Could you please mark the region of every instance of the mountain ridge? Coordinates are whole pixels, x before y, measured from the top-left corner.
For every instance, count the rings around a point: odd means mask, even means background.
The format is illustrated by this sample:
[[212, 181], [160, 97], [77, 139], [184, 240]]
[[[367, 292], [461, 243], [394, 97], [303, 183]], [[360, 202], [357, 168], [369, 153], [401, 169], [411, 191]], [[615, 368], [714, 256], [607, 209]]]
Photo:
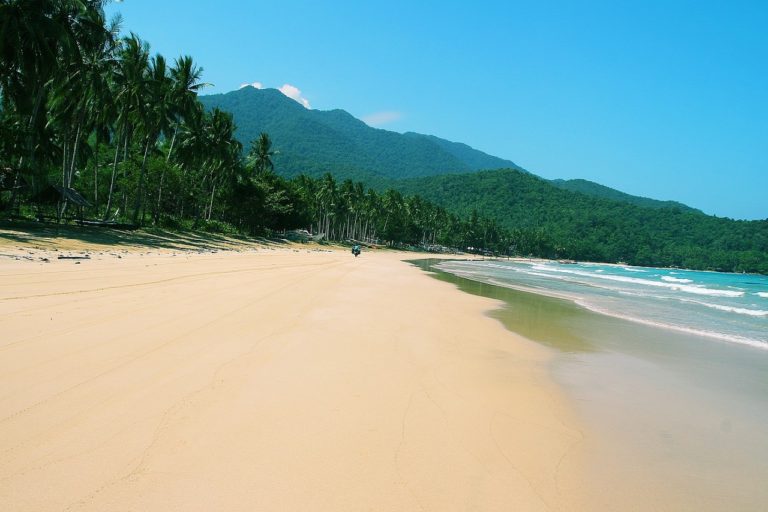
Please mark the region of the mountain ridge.
[[236, 135], [245, 147], [262, 132], [269, 133], [275, 149], [280, 151], [280, 172], [288, 177], [303, 173], [315, 175], [331, 172], [342, 178], [382, 178], [395, 179], [444, 174], [456, 174], [480, 170], [488, 167], [478, 162], [493, 162], [494, 166], [521, 168], [513, 162], [489, 155], [463, 144], [449, 141], [434, 136], [411, 133], [403, 134], [383, 129], [371, 127], [344, 110], [336, 109], [325, 111], [307, 109], [275, 89], [260, 89], [245, 87], [239, 90], [221, 94], [198, 96], [207, 110], [216, 107], [232, 113], [238, 128]]
[[704, 213], [697, 209], [676, 201], [668, 200], [660, 200], [639, 196], [632, 195], [585, 179], [555, 179], [549, 181], [556, 187], [561, 189], [579, 193], [594, 197], [632, 204], [639, 206], [651, 208], [677, 208], [681, 210], [696, 213]]
[[[247, 150], [250, 144], [262, 131], [269, 134], [279, 155], [276, 159], [276, 171], [289, 178], [303, 173], [315, 177], [329, 172], [341, 179], [352, 179], [379, 188], [390, 186], [393, 181], [431, 176], [468, 174], [486, 170], [507, 169], [528, 173], [525, 169], [511, 161], [485, 153], [461, 142], [453, 142], [436, 136], [411, 132], [400, 133], [370, 126], [343, 109], [319, 110], [308, 109], [276, 89], [262, 89], [246, 86], [239, 90], [198, 97], [207, 109], [217, 107], [232, 113], [237, 127], [236, 136]], [[591, 181], [580, 179], [556, 179], [547, 181], [557, 188], [590, 196], [651, 208], [678, 208], [684, 211], [702, 213], [677, 201], [663, 201], [629, 194]]]

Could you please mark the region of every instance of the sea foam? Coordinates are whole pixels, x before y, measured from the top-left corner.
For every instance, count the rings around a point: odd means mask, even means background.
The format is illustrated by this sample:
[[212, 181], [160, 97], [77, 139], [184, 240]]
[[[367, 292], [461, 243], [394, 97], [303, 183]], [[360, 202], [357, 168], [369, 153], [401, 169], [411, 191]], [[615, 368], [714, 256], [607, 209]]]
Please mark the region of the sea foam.
[[601, 308], [582, 300], [578, 300], [576, 303], [588, 310], [608, 316], [649, 326], [673, 330], [690, 334], [746, 345], [765, 350], [768, 350], [768, 342], [762, 340], [736, 335], [700, 329], [663, 322], [646, 319], [635, 316], [620, 313], [609, 309]]
[[768, 310], [758, 310], [747, 308], [716, 304], [699, 301], [683, 300], [683, 302], [693, 303], [696, 304], [721, 311], [757, 317], [768, 317]]
[[600, 279], [623, 283], [665, 288], [692, 294], [725, 297], [742, 297], [745, 292], [737, 290], [727, 290], [708, 288], [704, 286], [687, 284], [675, 282], [662, 282], [646, 279], [604, 274], [597, 274], [593, 272], [588, 272], [556, 268], [546, 265], [532, 265], [533, 269], [546, 272], [564, 273], [583, 277]]
[[645, 269], [594, 264], [565, 265], [546, 261], [505, 262], [493, 261], [444, 262], [438, 267], [466, 278], [527, 292], [570, 300], [592, 311], [625, 320], [712, 338], [768, 349], [768, 307], [764, 302], [768, 297], [768, 280], [752, 276], [748, 279], [738, 274], [730, 274], [649, 268]]
[[693, 280], [689, 279], [684, 279], [667, 276], [662, 276], [661, 278], [663, 281], [675, 283], [680, 283], [684, 284], [693, 282]]

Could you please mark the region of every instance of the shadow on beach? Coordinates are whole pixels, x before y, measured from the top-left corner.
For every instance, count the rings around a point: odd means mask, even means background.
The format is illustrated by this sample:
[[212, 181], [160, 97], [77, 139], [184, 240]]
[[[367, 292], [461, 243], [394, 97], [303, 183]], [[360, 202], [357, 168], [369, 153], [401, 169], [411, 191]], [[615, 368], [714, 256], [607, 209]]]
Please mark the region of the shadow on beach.
[[26, 221], [0, 221], [0, 239], [41, 249], [49, 249], [59, 239], [67, 239], [95, 246], [111, 246], [117, 248], [139, 247], [144, 248], [192, 251], [199, 250], [231, 250], [256, 244], [263, 246], [281, 245], [281, 242], [262, 238], [251, 238], [234, 235], [225, 235], [186, 230], [174, 231], [158, 228], [148, 228], [137, 231], [126, 231], [105, 227], [74, 226]]

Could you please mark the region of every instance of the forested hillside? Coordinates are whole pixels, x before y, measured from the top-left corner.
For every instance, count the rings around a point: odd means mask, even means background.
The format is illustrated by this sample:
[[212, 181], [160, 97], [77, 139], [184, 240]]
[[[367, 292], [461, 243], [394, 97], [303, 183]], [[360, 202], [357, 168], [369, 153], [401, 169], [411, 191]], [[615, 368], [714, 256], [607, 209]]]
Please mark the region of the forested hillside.
[[567, 180], [558, 179], [549, 181], [555, 186], [562, 189], [585, 194], [591, 196], [608, 199], [651, 208], [678, 208], [685, 211], [697, 212], [701, 212], [682, 203], [674, 201], [664, 201], [631, 195], [584, 179], [575, 179]]
[[[19, 1], [0, 4], [4, 27], [0, 57], [0, 219], [4, 222], [77, 223], [108, 228], [135, 229], [153, 226], [286, 237], [291, 229], [309, 229], [317, 240], [343, 242], [352, 239], [400, 247], [408, 245], [478, 246], [489, 239], [499, 251], [507, 244], [493, 224], [476, 216], [463, 219], [417, 197], [405, 196], [392, 189], [378, 192], [349, 180], [339, 181], [329, 173], [317, 178], [301, 175], [289, 180], [274, 171], [290, 160], [288, 154], [276, 150], [268, 133], [260, 132], [247, 142], [248, 152], [234, 136], [237, 129], [231, 114], [215, 107], [205, 110], [197, 95], [204, 86], [203, 71], [190, 56], [182, 55], [170, 60], [151, 52], [150, 45], [136, 34], [120, 37], [116, 23], [108, 23], [100, 0], [66, 2], [45, 0], [32, 5]], [[438, 147], [428, 139], [414, 141], [393, 133], [370, 129], [341, 110], [316, 116], [276, 91], [264, 91], [256, 96], [277, 106], [266, 113], [287, 130], [305, 134], [310, 143], [296, 156], [310, 163], [323, 160], [326, 151], [348, 151], [352, 161], [366, 162], [374, 149], [389, 154], [388, 138], [396, 142], [393, 150], [431, 160], [417, 149]], [[359, 129], [385, 137], [362, 153], [354, 140], [338, 149], [346, 134]], [[253, 93], [247, 90], [227, 97], [244, 98]], [[421, 170], [422, 163], [412, 158], [410, 164]], [[457, 161], [453, 156], [443, 153], [445, 161]]]
[[[477, 172], [475, 167], [496, 164], [499, 160], [462, 145], [427, 136], [372, 129], [342, 110], [322, 112], [308, 110], [275, 90], [244, 89], [223, 95], [204, 97], [205, 109], [198, 94], [205, 86], [202, 70], [189, 55], [169, 59], [151, 52], [149, 44], [133, 33], [123, 37], [105, 19], [102, 1], [59, 2], [47, 0], [30, 7], [21, 1], [4, 5], [3, 50], [0, 61], [0, 217], [135, 228], [151, 225], [271, 235], [300, 227], [325, 240], [364, 239], [393, 246], [445, 246], [507, 254], [706, 269], [768, 273], [768, 221], [736, 221], [708, 216], [681, 205], [639, 199], [595, 184], [565, 183], [579, 192], [564, 189], [531, 174], [513, 169]], [[211, 105], [216, 102], [236, 115]], [[339, 179], [354, 176], [360, 181]]]
[[280, 174], [289, 177], [304, 173], [315, 177], [331, 171], [336, 177], [361, 179], [366, 181], [384, 178], [397, 179], [451, 173], [462, 173], [497, 167], [516, 167], [515, 163], [487, 155], [464, 145], [429, 136], [399, 133], [370, 127], [343, 110], [320, 111], [307, 109], [275, 89], [259, 89], [245, 87], [237, 91], [200, 97], [201, 102], [208, 108], [216, 107], [232, 113], [238, 127], [236, 136], [247, 150], [250, 142], [262, 132], [268, 132], [280, 157]]
[[505, 168], [509, 168], [524, 171], [522, 167], [518, 166], [512, 162], [498, 157], [492, 156], [477, 150], [466, 144], [457, 142], [453, 142], [431, 135], [420, 134], [413, 132], [406, 132], [404, 135], [408, 137], [423, 138], [431, 141], [466, 164], [473, 170], [485, 170]]
[[419, 195], [460, 215], [469, 216], [475, 211], [494, 220], [513, 233], [513, 244], [518, 252], [591, 261], [622, 262], [640, 265], [673, 266], [734, 271], [742, 270], [768, 272], [768, 221], [738, 221], [714, 217], [677, 207], [650, 208], [564, 190], [539, 177], [513, 170], [501, 170], [454, 176], [440, 176], [403, 181], [398, 187], [405, 193]]

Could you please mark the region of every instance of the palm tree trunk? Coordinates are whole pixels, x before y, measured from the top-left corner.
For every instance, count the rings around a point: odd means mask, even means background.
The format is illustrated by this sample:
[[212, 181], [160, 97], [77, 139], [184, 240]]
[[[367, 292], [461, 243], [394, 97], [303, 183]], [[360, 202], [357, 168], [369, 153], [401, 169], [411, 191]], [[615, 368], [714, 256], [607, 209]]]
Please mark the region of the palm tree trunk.
[[181, 200], [179, 204], [179, 218], [183, 220], [185, 207], [186, 199], [185, 187], [184, 187], [186, 180], [186, 175], [187, 171], [185, 166], [182, 164], [181, 188]]
[[[35, 95], [35, 100], [32, 113], [30, 117], [28, 126], [30, 137], [28, 141], [29, 163], [30, 168], [34, 168], [35, 158], [35, 154], [34, 150], [36, 142], [35, 132], [33, 128], [35, 126], [43, 98], [44, 90], [43, 84], [38, 83]], [[14, 185], [11, 196], [9, 205], [11, 212], [15, 209], [18, 196], [18, 190], [21, 178], [21, 169], [23, 162], [23, 157], [21, 157], [14, 181]]]
[[[75, 136], [72, 143], [72, 149], [71, 158], [69, 164], [69, 170], [66, 172], [66, 164], [65, 166], [62, 186], [64, 190], [71, 188], [73, 174], [77, 155], [78, 145], [78, 141], [81, 129], [81, 123], [78, 122], [75, 133]], [[65, 195], [60, 215], [61, 219], [64, 215], [68, 205], [68, 197]]]
[[78, 148], [79, 145], [78, 142], [81, 130], [81, 123], [78, 123], [76, 130], [75, 137], [73, 143], [73, 147], [72, 156], [70, 164], [70, 169], [67, 178], [66, 188], [71, 188], [72, 180], [74, 173], [74, 167], [75, 167]]
[[175, 127], [170, 146], [166, 159], [166, 165], [162, 169], [159, 183], [157, 200], [155, 209], [153, 217], [153, 224], [157, 224], [159, 218], [159, 214], [161, 205], [164, 180], [165, 173], [175, 144], [175, 140], [177, 136], [178, 128], [178, 122]]
[[162, 198], [162, 192], [164, 180], [164, 176], [166, 171], [165, 167], [162, 168], [158, 189], [158, 193], [157, 200], [154, 206], [153, 217], [153, 225], [156, 225], [159, 219], [160, 210], [161, 206]]
[[[121, 187], [121, 198], [123, 205], [123, 210], [124, 214], [127, 214], [127, 187], [126, 180], [127, 172], [126, 165], [123, 165], [123, 177], [123, 187]], [[126, 162], [128, 159], [128, 154], [129, 136], [127, 133], [124, 141], [123, 154], [123, 162]]]
[[216, 187], [215, 183], [214, 183], [212, 188], [209, 205], [208, 210], [207, 219], [205, 220], [210, 221], [211, 217], [214, 198]]
[[120, 147], [120, 141], [118, 140], [115, 146], [115, 154], [113, 164], [113, 168], [111, 176], [107, 205], [103, 219], [105, 221], [107, 220], [110, 212], [112, 199], [113, 195], [114, 186], [117, 172], [117, 164]]
[[[67, 155], [68, 143], [64, 142], [62, 150], [62, 179], [61, 181], [62, 187], [66, 187], [66, 179], [67, 159]], [[66, 142], [66, 135], [64, 138]]]
[[166, 158], [166, 162], [169, 162], [175, 143], [175, 140], [177, 136], [178, 128], [178, 123], [177, 123], [174, 129], [174, 133], [172, 137], [171, 144]]
[[[68, 146], [66, 142], [66, 133], [65, 131], [64, 141], [62, 151], [62, 179], [61, 184], [63, 190], [66, 186], [66, 177]], [[62, 216], [63, 216], [66, 203], [59, 202], [57, 205], [57, 224], [61, 221]]]
[[29, 156], [30, 166], [34, 166], [35, 156], [34, 151], [36, 143], [36, 133], [34, 129], [35, 124], [36, 124], [40, 109], [42, 105], [43, 96], [45, 91], [44, 84], [38, 83], [37, 87], [37, 91], [35, 95], [35, 100], [30, 118], [28, 127], [30, 131], [31, 135], [29, 142]]
[[139, 180], [134, 208], [133, 219], [133, 223], [137, 225], [142, 204], [143, 196], [143, 189], [146, 167], [146, 163], [151, 137], [147, 136], [145, 146], [140, 173]]
[[94, 157], [94, 209], [98, 214], [98, 175], [99, 153], [99, 149], [97, 144], [96, 151]]

